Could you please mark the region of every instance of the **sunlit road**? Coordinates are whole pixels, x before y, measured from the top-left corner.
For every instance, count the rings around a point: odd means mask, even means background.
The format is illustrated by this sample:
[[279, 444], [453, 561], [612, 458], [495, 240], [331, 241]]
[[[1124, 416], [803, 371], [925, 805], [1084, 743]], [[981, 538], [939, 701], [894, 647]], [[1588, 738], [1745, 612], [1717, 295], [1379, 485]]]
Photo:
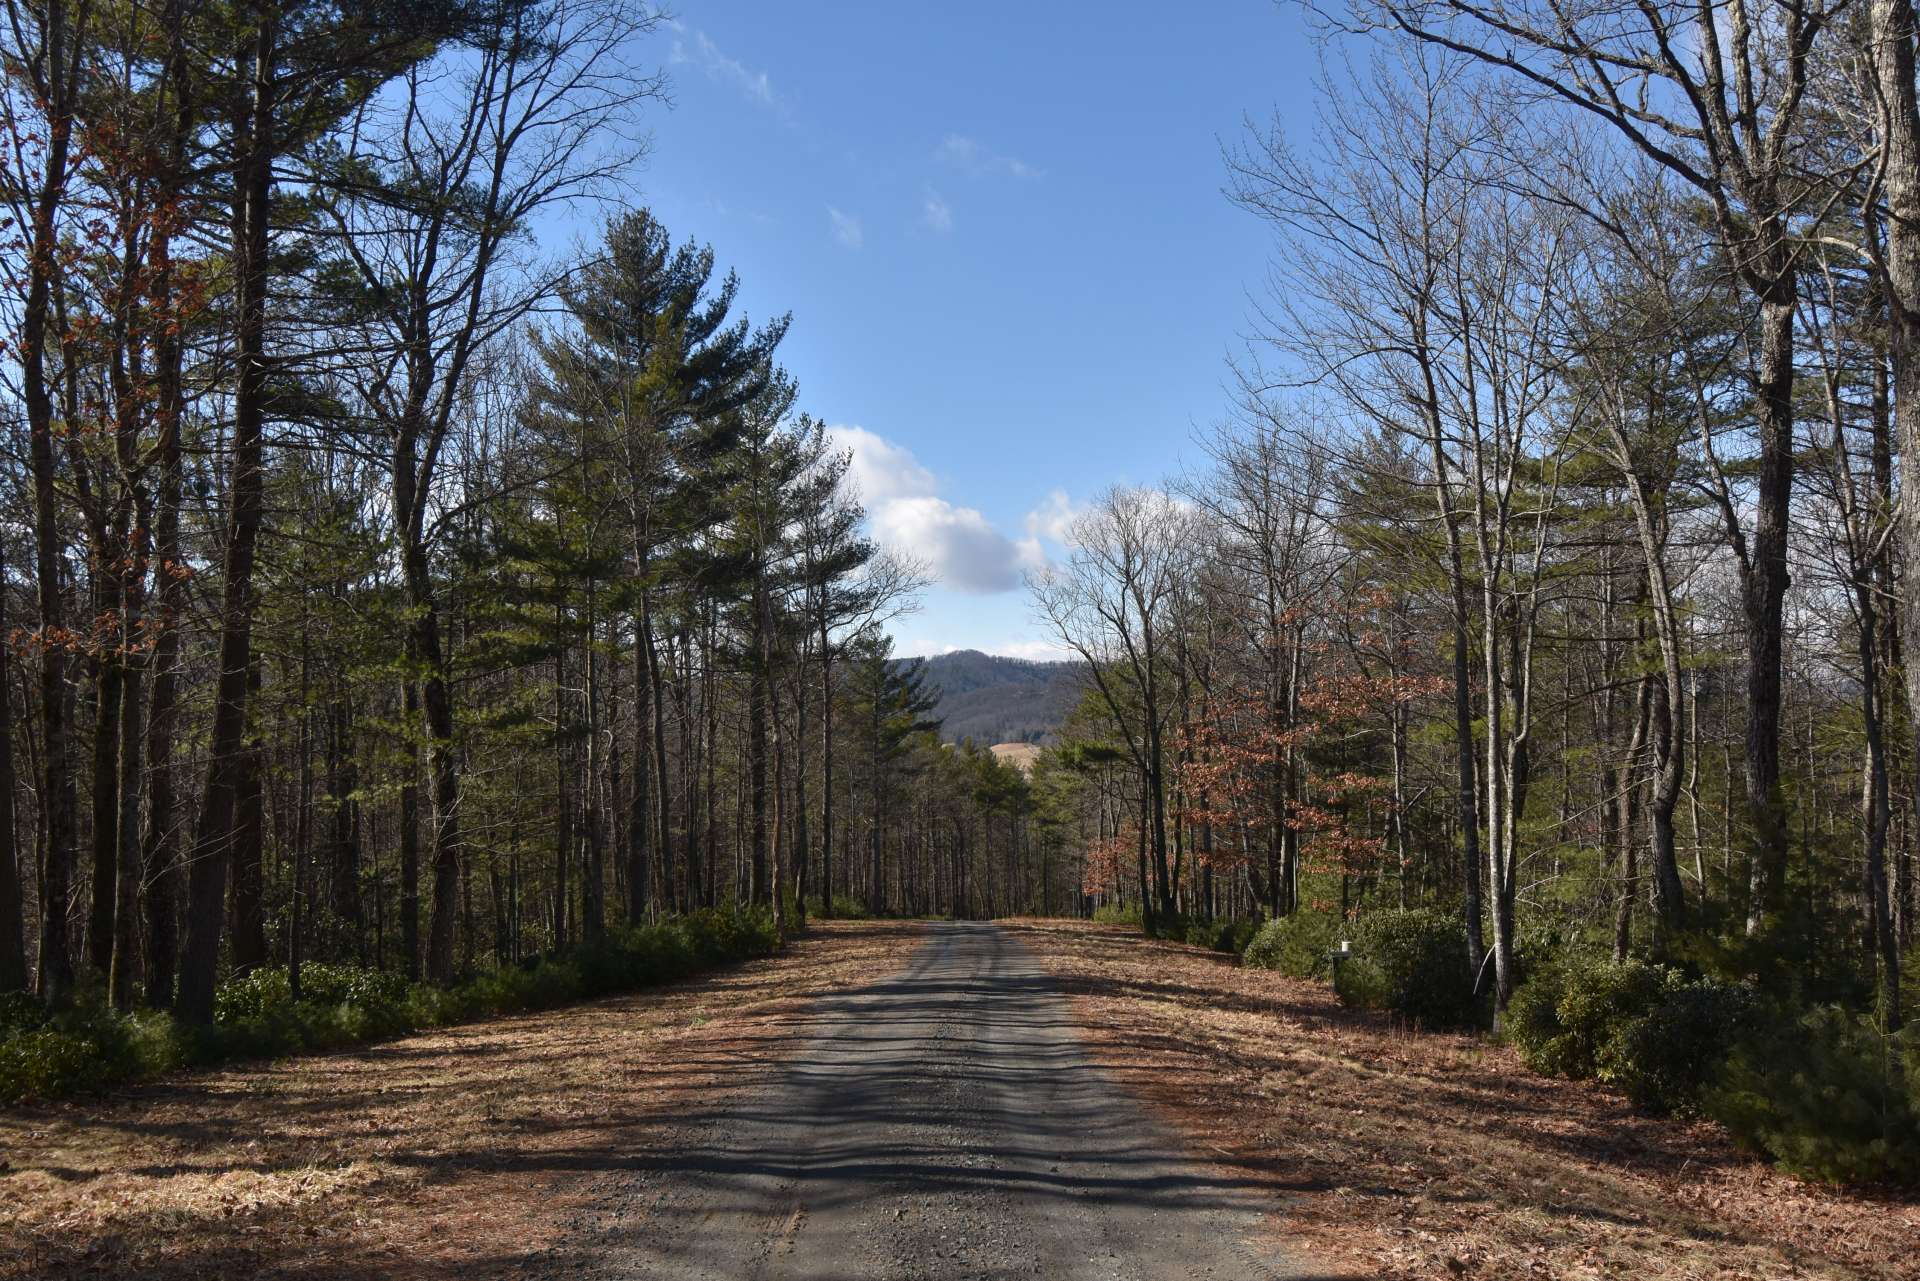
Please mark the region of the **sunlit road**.
[[934, 925], [905, 972], [817, 1002], [793, 1047], [764, 1057], [764, 1086], [729, 1096], [746, 1099], [685, 1120], [666, 1150], [641, 1154], [630, 1206], [596, 1250], [595, 1274], [636, 1279], [1053, 1278], [1121, 1279], [1295, 1277], [1263, 1230], [1263, 1211], [1272, 1209], [1241, 1176], [1187, 1158], [1173, 1136], [1089, 1063], [1076, 1041], [1067, 1004], [1017, 943], [991, 925]]

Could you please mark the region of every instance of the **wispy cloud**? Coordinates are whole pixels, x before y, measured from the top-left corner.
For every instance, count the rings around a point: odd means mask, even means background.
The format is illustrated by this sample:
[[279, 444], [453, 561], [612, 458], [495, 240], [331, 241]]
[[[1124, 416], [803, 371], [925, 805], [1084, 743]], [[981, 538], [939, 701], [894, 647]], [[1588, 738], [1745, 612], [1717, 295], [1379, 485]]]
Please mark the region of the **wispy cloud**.
[[[690, 39], [675, 38], [669, 55], [671, 63], [697, 65], [711, 78], [724, 83], [731, 83], [751, 100], [765, 106], [775, 107], [779, 106], [769, 75], [764, 71], [754, 71], [738, 60], [726, 55], [704, 31], [695, 30]], [[674, 29], [685, 34], [685, 24], [676, 24]]]
[[1021, 566], [1025, 571], [1046, 573], [1052, 566], [1050, 547], [1066, 548], [1073, 543], [1072, 526], [1084, 509], [1075, 506], [1063, 489], [1054, 488], [1039, 505], [1028, 512], [1024, 520], [1026, 535], [1016, 545]]
[[939, 162], [972, 177], [1003, 175], [1021, 179], [1032, 179], [1042, 176], [1042, 170], [1017, 157], [997, 152], [976, 139], [958, 134], [949, 134], [936, 149], [934, 155]]
[[1075, 506], [1063, 488], [1052, 489], [1041, 504], [1030, 511], [1025, 518], [1025, 524], [1029, 537], [1046, 539], [1054, 543], [1065, 545], [1071, 541], [1071, 529], [1074, 521], [1084, 510]]
[[1068, 660], [1078, 657], [1064, 643], [1056, 639], [1033, 639], [1009, 642], [993, 647], [989, 653], [1033, 661], [1047, 662]]
[[944, 234], [953, 230], [954, 220], [951, 206], [939, 193], [929, 186], [923, 192], [922, 224], [934, 232]]
[[828, 211], [833, 237], [847, 249], [857, 250], [863, 247], [864, 237], [862, 225], [857, 218], [845, 213], [836, 207], [828, 206]]

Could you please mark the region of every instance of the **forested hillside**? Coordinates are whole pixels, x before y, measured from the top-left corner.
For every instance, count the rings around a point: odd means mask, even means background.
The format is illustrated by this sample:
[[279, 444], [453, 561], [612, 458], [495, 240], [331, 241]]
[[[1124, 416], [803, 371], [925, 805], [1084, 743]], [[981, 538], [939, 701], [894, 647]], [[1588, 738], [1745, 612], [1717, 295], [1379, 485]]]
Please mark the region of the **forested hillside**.
[[952, 743], [970, 740], [982, 746], [1011, 742], [1051, 744], [1078, 702], [1085, 685], [1084, 669], [1077, 663], [1032, 661], [963, 650], [925, 659], [926, 684], [939, 694], [932, 714], [941, 721], [941, 738]]

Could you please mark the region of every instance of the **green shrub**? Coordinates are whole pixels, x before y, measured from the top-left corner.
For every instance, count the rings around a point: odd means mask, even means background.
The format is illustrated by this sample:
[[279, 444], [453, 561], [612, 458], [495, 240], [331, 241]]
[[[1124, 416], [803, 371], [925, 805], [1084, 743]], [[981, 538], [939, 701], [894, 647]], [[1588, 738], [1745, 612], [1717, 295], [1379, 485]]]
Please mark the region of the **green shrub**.
[[76, 1092], [94, 1091], [135, 1074], [140, 1066], [138, 1048], [124, 1019], [103, 1008], [88, 1006], [49, 1017], [0, 1041], [0, 1100], [52, 1099]]
[[1142, 922], [1142, 915], [1138, 904], [1102, 904], [1094, 909], [1092, 919], [1097, 923], [1130, 925], [1138, 928]]
[[1263, 925], [1260, 917], [1246, 917], [1229, 921], [1216, 939], [1214, 950], [1238, 955], [1244, 952]]
[[229, 1024], [268, 1016], [273, 1011], [291, 1005], [292, 1001], [288, 970], [276, 967], [261, 967], [242, 977], [231, 979], [219, 985], [215, 992], [214, 1017], [217, 1023]]
[[59, 1097], [67, 1094], [100, 1089], [114, 1079], [111, 1059], [101, 1054], [98, 1046], [83, 1037], [45, 1027], [16, 1033], [0, 1043], [0, 1094], [15, 1102]]
[[1835, 1007], [1817, 1007], [1793, 1017], [1781, 1016], [1743, 1041], [1727, 1063], [1720, 1086], [1706, 1092], [1705, 1108], [1745, 1146], [1768, 1156], [1793, 1173], [1832, 1182], [1920, 1182], [1920, 1034], [1911, 1026], [1899, 1035], [1886, 1035], [1867, 1017], [1854, 1017]]
[[1395, 1011], [1427, 1027], [1463, 1026], [1477, 1020], [1472, 974], [1467, 965], [1464, 925], [1448, 913], [1425, 909], [1377, 912], [1362, 918], [1354, 929], [1354, 956], [1339, 968], [1335, 986], [1344, 1002], [1357, 1006]]
[[1343, 919], [1330, 914], [1317, 912], [1299, 912], [1291, 916], [1278, 918], [1264, 925], [1244, 949], [1243, 962], [1250, 967], [1273, 970], [1298, 978], [1323, 977], [1331, 971], [1327, 953], [1335, 945], [1344, 926]]
[[1603, 1078], [1613, 1057], [1609, 1047], [1627, 1023], [1645, 1016], [1663, 1002], [1680, 977], [1671, 970], [1634, 959], [1573, 968], [1567, 972], [1565, 990], [1556, 1009], [1563, 1030], [1558, 1051], [1565, 1076]]
[[398, 974], [367, 967], [310, 963], [302, 967], [302, 999], [322, 1004], [346, 1003], [365, 1006], [396, 1005], [404, 999], [408, 984], [404, 977]]
[[[301, 1004], [316, 1007], [351, 1005], [370, 1013], [398, 1011], [406, 1002], [408, 983], [403, 976], [367, 967], [310, 963], [301, 968]], [[225, 1024], [281, 1018], [293, 1004], [290, 971], [283, 967], [263, 967], [220, 985], [215, 996], [215, 1022]]]
[[46, 1006], [34, 996], [26, 992], [15, 992], [0, 995], [0, 1038], [5, 1038], [17, 1032], [35, 1030], [45, 1025], [51, 1016]]
[[1536, 1073], [1549, 1076], [1570, 1075], [1561, 1056], [1565, 1029], [1559, 1018], [1558, 1005], [1565, 991], [1565, 973], [1562, 965], [1554, 964], [1538, 969], [1533, 976], [1515, 990], [1501, 1016], [1501, 1030], [1506, 1040], [1516, 1047], [1527, 1066]]
[[1759, 1020], [1758, 1000], [1747, 986], [1688, 979], [1680, 971], [1638, 960], [1595, 959], [1567, 959], [1546, 967], [1514, 994], [1505, 1013], [1504, 1030], [1530, 1068], [1543, 1074], [1597, 1080], [1616, 1086], [1640, 1107], [1659, 1112], [1699, 1110], [1703, 1092], [1715, 1083], [1730, 1049]]
[[0, 1103], [48, 1099], [103, 1089], [117, 1082], [199, 1064], [329, 1049], [492, 1015], [551, 1008], [573, 1000], [672, 981], [713, 966], [773, 951], [778, 941], [770, 912], [699, 911], [651, 926], [618, 929], [567, 956], [487, 971], [458, 986], [443, 989], [374, 969], [318, 963], [302, 966], [301, 1000], [294, 1000], [287, 970], [267, 966], [217, 988], [213, 1028], [192, 1030], [159, 1013], [120, 1014], [93, 1004], [55, 1016], [29, 997], [0, 999]]
[[871, 915], [864, 903], [844, 894], [833, 895], [830, 911], [823, 910], [823, 901], [818, 895], [808, 898], [808, 914], [813, 917], [825, 917], [849, 920], [860, 920], [869, 919]]
[[1669, 971], [1640, 960], [1568, 959], [1546, 969], [1516, 991], [1506, 1010], [1505, 1030], [1530, 1068], [1543, 1074], [1588, 1080], [1599, 1075], [1603, 1050], [1625, 1022], [1644, 1016], [1663, 1000], [1673, 982]]
[[1258, 927], [1258, 921], [1250, 918], [1217, 917], [1210, 920], [1191, 919], [1187, 922], [1184, 937], [1188, 944], [1223, 953], [1238, 953], [1243, 949]]
[[1749, 988], [1699, 980], [1671, 983], [1660, 1002], [1639, 1017], [1625, 1021], [1601, 1049], [1597, 1076], [1619, 1088], [1638, 1106], [1651, 1111], [1693, 1113], [1701, 1110], [1703, 1096], [1720, 1079], [1730, 1048], [1758, 1022], [1758, 1001]]

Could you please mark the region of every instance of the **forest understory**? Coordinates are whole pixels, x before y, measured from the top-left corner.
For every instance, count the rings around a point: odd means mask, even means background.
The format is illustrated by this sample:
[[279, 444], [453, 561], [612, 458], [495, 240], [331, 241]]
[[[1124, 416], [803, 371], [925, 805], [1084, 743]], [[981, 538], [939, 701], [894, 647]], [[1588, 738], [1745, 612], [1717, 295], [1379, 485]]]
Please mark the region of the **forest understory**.
[[1344, 1008], [1328, 985], [1235, 965], [1231, 957], [1178, 943], [1147, 940], [1122, 927], [1037, 919], [1012, 926], [1069, 996], [1096, 1062], [1192, 1135], [1197, 1153], [1257, 1167], [1277, 1167], [1296, 1194], [1281, 1227], [1293, 1247], [1367, 1278], [1739, 1279], [1920, 1277], [1920, 1204], [1909, 1195], [1840, 1192], [1794, 1179], [1737, 1151], [1718, 1126], [1647, 1116], [1601, 1087], [1530, 1074], [1514, 1050], [1474, 1036], [1416, 1032], [1383, 1015]]
[[[921, 936], [912, 922], [817, 922], [780, 956], [654, 992], [437, 1032], [358, 1050], [180, 1078], [96, 1100], [0, 1115], [0, 1277], [448, 1277], [561, 1275], [590, 1264], [597, 1230], [641, 1212], [622, 1174], [695, 1106], [711, 1110], [751, 1079], [741, 1066], [795, 1053], [803, 1013], [817, 998], [904, 968]], [[1920, 1276], [1920, 1204], [1909, 1198], [1833, 1191], [1790, 1178], [1738, 1152], [1714, 1126], [1645, 1117], [1602, 1088], [1530, 1075], [1511, 1050], [1468, 1036], [1415, 1033], [1376, 1014], [1343, 1009], [1329, 989], [1116, 927], [1034, 919], [1008, 926], [1070, 997], [1086, 1044], [1102, 1068], [1190, 1137], [1195, 1158], [1262, 1170], [1292, 1192], [1278, 1222], [1290, 1256], [1353, 1277], [1895, 1278]]]
[[531, 1015], [493, 1020], [355, 1050], [185, 1077], [64, 1106], [0, 1112], [0, 1278], [137, 1277], [154, 1281], [258, 1277], [426, 1279], [545, 1275], [562, 1270], [597, 1214], [598, 1186], [690, 1105], [715, 1102], [741, 1059], [780, 1052], [783, 1021], [815, 997], [898, 967], [915, 946], [912, 924], [822, 922], [796, 938], [781, 955], [662, 989]]

